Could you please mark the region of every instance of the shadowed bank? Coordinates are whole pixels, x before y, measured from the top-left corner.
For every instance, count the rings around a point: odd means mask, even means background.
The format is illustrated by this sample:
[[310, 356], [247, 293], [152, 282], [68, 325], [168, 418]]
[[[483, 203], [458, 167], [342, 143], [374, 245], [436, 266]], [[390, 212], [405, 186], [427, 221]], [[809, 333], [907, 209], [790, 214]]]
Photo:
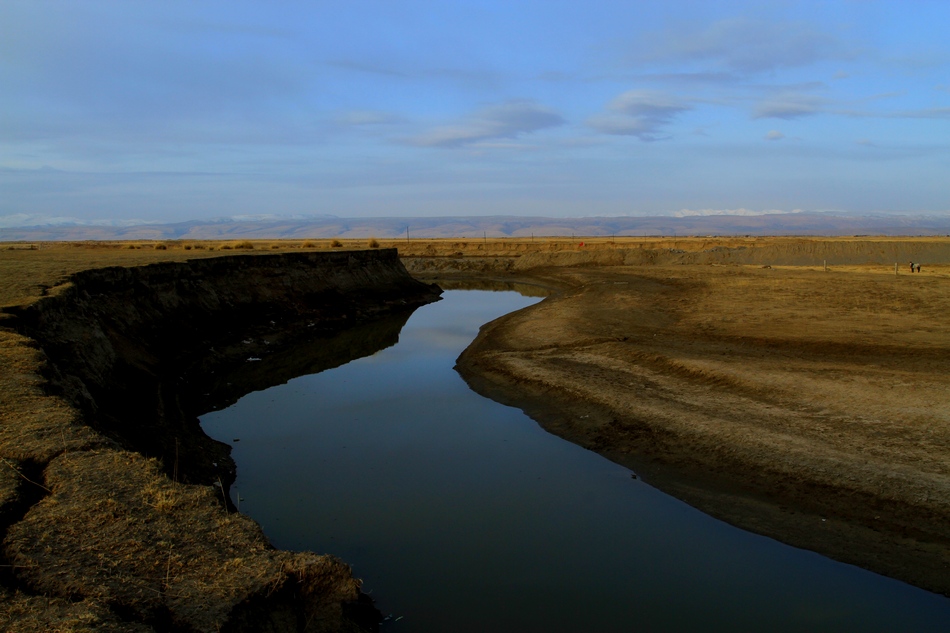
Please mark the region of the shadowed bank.
[[[317, 371], [390, 345], [413, 307], [438, 299], [439, 290], [410, 279], [393, 251], [229, 257], [178, 264], [93, 270], [75, 275], [70, 286], [50, 297], [13, 311], [20, 336], [5, 332], [6, 352], [18, 362], [5, 374], [2, 448], [7, 465], [23, 474], [8, 501], [4, 555], [12, 571], [7, 577], [6, 617], [26, 630], [80, 624], [125, 630], [345, 631], [359, 623], [374, 627], [378, 618], [345, 564], [331, 557], [274, 550], [255, 522], [222, 506], [235, 471], [227, 447], [203, 435], [196, 415], [241, 396], [241, 390], [261, 388], [306, 371]], [[246, 364], [267, 363], [268, 373], [246, 371]]]

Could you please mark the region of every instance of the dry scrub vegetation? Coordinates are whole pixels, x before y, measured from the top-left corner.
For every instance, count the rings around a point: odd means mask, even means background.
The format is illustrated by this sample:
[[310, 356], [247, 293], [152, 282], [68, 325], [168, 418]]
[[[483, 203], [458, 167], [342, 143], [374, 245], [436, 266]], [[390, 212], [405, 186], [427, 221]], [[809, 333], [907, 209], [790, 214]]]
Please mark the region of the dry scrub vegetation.
[[[294, 569], [322, 570], [322, 576], [308, 586], [308, 590], [325, 587], [330, 598], [353, 590], [347, 567], [330, 558], [273, 550], [257, 525], [243, 515], [224, 512], [211, 488], [179, 485], [162, 474], [158, 462], [127, 452], [108, 449], [66, 453], [49, 462], [44, 479], [51, 492], [20, 522], [11, 527], [4, 545], [11, 564], [20, 569], [18, 577], [41, 595], [83, 597], [93, 603], [108, 604], [142, 621], [169, 620], [196, 631], [215, 631], [248, 596], [261, 597], [292, 589]], [[311, 618], [333, 615], [330, 603], [331, 613], [312, 613]]]

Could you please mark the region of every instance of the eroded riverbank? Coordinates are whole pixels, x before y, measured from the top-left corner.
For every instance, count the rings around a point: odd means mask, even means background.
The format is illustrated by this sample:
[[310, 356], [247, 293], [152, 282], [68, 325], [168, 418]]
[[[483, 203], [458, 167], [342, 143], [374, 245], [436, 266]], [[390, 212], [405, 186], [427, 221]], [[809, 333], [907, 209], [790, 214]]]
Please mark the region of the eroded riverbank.
[[[394, 251], [228, 257], [134, 268], [107, 268], [80, 273], [50, 297], [7, 312], [19, 333], [3, 330], [5, 370], [2, 385], [0, 452], [14, 477], [4, 510], [8, 520], [3, 552], [9, 571], [2, 618], [9, 631], [51, 629], [241, 631], [346, 631], [362, 620], [375, 627], [377, 616], [360, 599], [359, 584], [345, 563], [324, 555], [276, 551], [255, 523], [224, 504], [235, 471], [227, 447], [201, 433], [196, 416], [207, 407], [224, 406], [238, 391], [339, 363], [389, 344], [414, 307], [438, 299], [439, 291], [409, 278]], [[370, 335], [330, 340], [331, 335], [360, 323], [393, 322]], [[246, 364], [264, 362], [270, 371], [248, 378]]]

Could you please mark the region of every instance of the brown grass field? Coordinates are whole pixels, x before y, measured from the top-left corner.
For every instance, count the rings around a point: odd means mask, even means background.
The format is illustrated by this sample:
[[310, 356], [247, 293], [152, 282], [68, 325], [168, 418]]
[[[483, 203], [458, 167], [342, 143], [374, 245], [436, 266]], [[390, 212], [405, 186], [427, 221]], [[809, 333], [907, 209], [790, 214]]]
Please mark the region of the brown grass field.
[[[523, 408], [548, 430], [631, 467], [648, 482], [713, 515], [748, 529], [950, 595], [950, 238], [581, 238], [569, 239], [376, 240], [381, 248], [397, 247], [409, 270], [423, 279], [507, 279], [545, 286], [551, 294], [546, 301], [491, 323], [460, 359], [459, 371], [478, 392]], [[0, 243], [0, 307], [28, 303], [57, 290], [75, 271], [102, 266], [130, 266], [227, 254], [370, 248], [369, 240], [275, 240], [227, 242], [176, 242]], [[41, 394], [40, 358], [0, 316], [0, 456], [14, 465], [20, 463], [38, 417], [76, 415]], [[56, 450], [89, 450], [96, 443], [72, 422]], [[23, 479], [1, 463], [7, 489], [21, 484]], [[66, 472], [60, 463], [55, 471], [31, 473], [46, 482]], [[922, 273], [909, 273], [908, 261], [922, 262]], [[168, 487], [169, 499], [188, 494]]]
[[[306, 250], [367, 249], [373, 241], [381, 248], [397, 248], [401, 256], [408, 258], [445, 257], [521, 257], [525, 255], [574, 253], [579, 256], [590, 256], [630, 249], [667, 251], [671, 249], [697, 253], [716, 248], [751, 248], [776, 245], [794, 247], [811, 244], [835, 244], [845, 248], [857, 246], [864, 250], [877, 244], [933, 245], [950, 249], [950, 238], [940, 237], [899, 238], [867, 237], [812, 238], [806, 237], [751, 237], [609, 238], [605, 237], [539, 238], [499, 239], [411, 239], [321, 240], [143, 241], [121, 242], [0, 242], [0, 307], [28, 302], [64, 282], [70, 274], [84, 269], [109, 266], [137, 266], [162, 261], [174, 261], [243, 253], [267, 253]], [[857, 271], [893, 274], [893, 263], [886, 261], [875, 267], [862, 264], [835, 267], [837, 272]], [[925, 276], [948, 274], [950, 258], [937, 262], [926, 262]], [[822, 261], [801, 259], [795, 266], [820, 266]], [[906, 262], [899, 259], [900, 272], [905, 272]]]

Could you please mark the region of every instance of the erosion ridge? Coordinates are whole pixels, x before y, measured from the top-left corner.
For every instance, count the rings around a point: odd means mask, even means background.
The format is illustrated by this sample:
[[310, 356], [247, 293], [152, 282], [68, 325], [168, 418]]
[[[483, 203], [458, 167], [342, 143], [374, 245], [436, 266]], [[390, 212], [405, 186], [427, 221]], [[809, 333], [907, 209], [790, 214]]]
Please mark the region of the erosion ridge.
[[[438, 299], [439, 290], [410, 278], [393, 248], [373, 251], [231, 256], [82, 271], [35, 303], [7, 310], [1, 341], [6, 357], [15, 360], [0, 386], [0, 454], [5, 462], [0, 510], [5, 532], [3, 553], [7, 570], [0, 620], [10, 630], [36, 630], [65, 626], [71, 630], [304, 631], [356, 630], [356, 621], [372, 628], [376, 621], [347, 565], [331, 557], [274, 550], [256, 523], [231, 510], [226, 492], [235, 474], [228, 447], [204, 436], [196, 416], [241, 396], [240, 391], [330, 366], [392, 344], [413, 308]], [[360, 334], [330, 342], [328, 337], [355, 327]], [[260, 361], [267, 372], [247, 372]]]

